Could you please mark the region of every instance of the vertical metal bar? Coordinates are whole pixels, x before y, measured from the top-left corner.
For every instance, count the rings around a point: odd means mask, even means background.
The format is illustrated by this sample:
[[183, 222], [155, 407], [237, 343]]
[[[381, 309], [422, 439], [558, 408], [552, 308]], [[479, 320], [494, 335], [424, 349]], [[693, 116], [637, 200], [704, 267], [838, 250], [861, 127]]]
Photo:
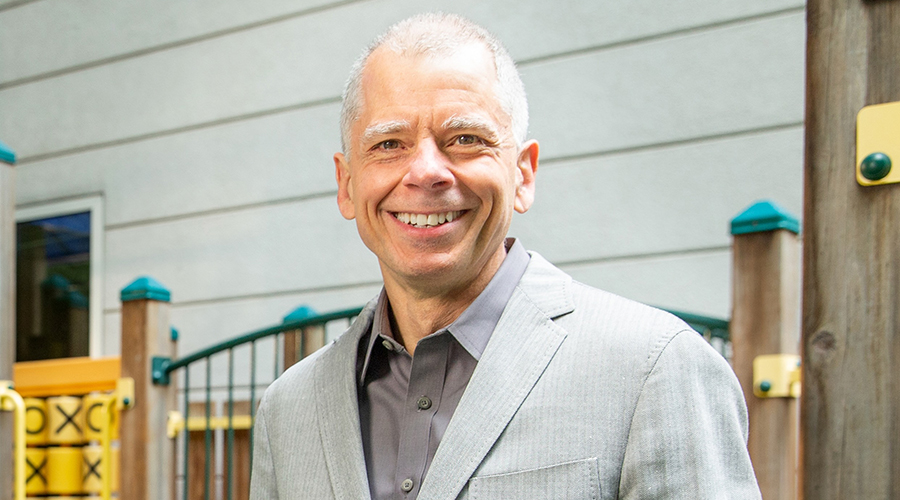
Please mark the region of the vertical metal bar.
[[[273, 348], [274, 354], [274, 368], [273, 381], [278, 378], [280, 373], [279, 366], [280, 350], [279, 333], [274, 336], [274, 344]], [[282, 335], [281, 335], [283, 340], [283, 333]]]
[[233, 468], [233, 447], [234, 439], [233, 416], [233, 400], [234, 368], [233, 363], [234, 361], [233, 348], [228, 350], [228, 372], [228, 418], [227, 441], [227, 473], [226, 496], [227, 500], [232, 500]]
[[189, 375], [190, 369], [190, 365], [183, 367], [184, 373], [184, 423], [182, 435], [183, 441], [183, 477], [182, 500], [189, 500], [188, 496], [189, 470], [189, 452], [190, 432], [187, 424], [189, 417], [190, 409], [189, 402], [190, 380]]
[[206, 358], [206, 386], [205, 415], [206, 419], [205, 424], [205, 459], [204, 500], [209, 500], [210, 496], [210, 470], [211, 440], [212, 436], [211, 427], [211, 356]]
[[256, 406], [255, 401], [256, 369], [256, 340], [251, 341], [251, 353], [250, 368], [251, 372], [250, 377], [250, 408], [249, 410], [251, 419], [250, 434], [249, 438], [250, 442], [250, 469], [252, 475], [253, 461], [253, 449]]

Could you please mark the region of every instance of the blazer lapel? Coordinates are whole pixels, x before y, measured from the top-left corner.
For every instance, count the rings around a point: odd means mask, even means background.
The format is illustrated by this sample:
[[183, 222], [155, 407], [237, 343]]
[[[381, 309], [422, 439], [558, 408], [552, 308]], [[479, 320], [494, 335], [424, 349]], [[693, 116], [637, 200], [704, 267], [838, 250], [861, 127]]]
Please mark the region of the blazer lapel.
[[419, 498], [424, 500], [441, 499], [448, 500], [456, 498], [517, 411], [557, 351], [567, 333], [551, 320], [574, 309], [568, 289], [572, 279], [534, 253], [531, 262], [505, 310], [454, 414], [439, 447], [420, 491]]
[[321, 438], [329, 474], [335, 497], [339, 499], [369, 499], [370, 495], [362, 445], [357, 399], [356, 369], [357, 349], [360, 339], [369, 329], [374, 313], [374, 300], [360, 314], [349, 330], [339, 337], [335, 344], [318, 359], [315, 367], [316, 409]]

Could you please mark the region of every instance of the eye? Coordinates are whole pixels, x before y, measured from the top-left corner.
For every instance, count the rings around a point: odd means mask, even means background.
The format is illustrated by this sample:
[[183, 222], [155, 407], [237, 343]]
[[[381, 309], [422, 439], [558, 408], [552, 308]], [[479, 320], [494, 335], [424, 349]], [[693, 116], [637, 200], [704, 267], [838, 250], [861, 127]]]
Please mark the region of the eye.
[[484, 142], [478, 136], [470, 134], [464, 134], [457, 137], [455, 141], [457, 144], [465, 146], [479, 144]]
[[385, 140], [375, 145], [373, 149], [389, 150], [400, 149], [400, 142], [396, 140]]

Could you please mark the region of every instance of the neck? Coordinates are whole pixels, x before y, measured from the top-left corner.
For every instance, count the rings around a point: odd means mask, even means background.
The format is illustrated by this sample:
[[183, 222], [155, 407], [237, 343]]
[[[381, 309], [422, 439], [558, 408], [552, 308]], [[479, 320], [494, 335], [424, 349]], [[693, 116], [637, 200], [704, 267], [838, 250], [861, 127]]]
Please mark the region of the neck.
[[390, 306], [392, 332], [396, 340], [402, 344], [412, 356], [419, 340], [450, 324], [457, 319], [485, 288], [496, 273], [506, 255], [505, 247], [501, 246], [498, 252], [493, 255], [472, 280], [457, 286], [434, 286], [434, 280], [422, 280], [419, 287], [414, 283], [391, 279], [385, 274], [385, 288]]

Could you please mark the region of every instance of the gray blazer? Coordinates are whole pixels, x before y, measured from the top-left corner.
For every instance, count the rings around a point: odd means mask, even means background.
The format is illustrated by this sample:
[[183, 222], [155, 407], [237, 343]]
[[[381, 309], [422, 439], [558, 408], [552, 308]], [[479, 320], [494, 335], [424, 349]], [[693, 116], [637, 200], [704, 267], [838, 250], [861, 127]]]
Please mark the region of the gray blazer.
[[[761, 498], [746, 448], [747, 416], [741, 390], [730, 366], [697, 333], [671, 315], [578, 283], [533, 252], [529, 266], [503, 313], [440, 444], [419, 494], [419, 500], [486, 499]], [[290, 368], [266, 391], [257, 414], [251, 493], [252, 499], [369, 499], [358, 417], [355, 374], [358, 340], [368, 331], [373, 316], [374, 300], [338, 340]]]

